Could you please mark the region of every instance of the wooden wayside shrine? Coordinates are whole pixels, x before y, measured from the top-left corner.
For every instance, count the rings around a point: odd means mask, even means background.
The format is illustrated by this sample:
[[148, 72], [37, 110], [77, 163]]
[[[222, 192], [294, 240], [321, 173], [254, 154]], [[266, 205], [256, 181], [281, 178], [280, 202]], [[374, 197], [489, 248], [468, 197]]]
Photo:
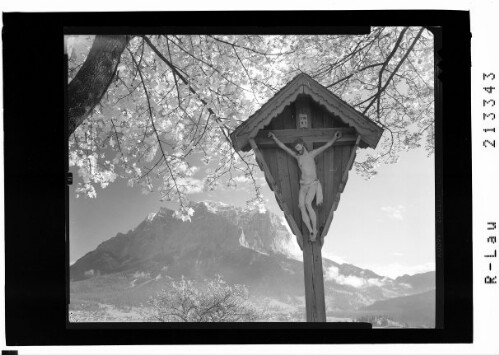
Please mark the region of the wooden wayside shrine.
[[[269, 186], [273, 191], [280, 207], [303, 252], [307, 322], [326, 322], [321, 249], [348, 179], [348, 174], [354, 163], [357, 148], [375, 148], [383, 132], [382, 128], [365, 116], [357, 111], [306, 74], [300, 73], [250, 117], [232, 132], [231, 139], [235, 149], [245, 151], [253, 150], [258, 164], [264, 173]], [[315, 159], [317, 176], [322, 186], [323, 196], [323, 204], [319, 206], [313, 205], [317, 218], [317, 238], [315, 242], [310, 241], [309, 232], [302, 220], [298, 199], [300, 187], [300, 172], [296, 159], [279, 147], [269, 136], [270, 132], [274, 133], [275, 137], [290, 148], [295, 148], [290, 144], [298, 138], [303, 140], [308, 151], [315, 149], [331, 140], [339, 130], [342, 134], [340, 139]]]

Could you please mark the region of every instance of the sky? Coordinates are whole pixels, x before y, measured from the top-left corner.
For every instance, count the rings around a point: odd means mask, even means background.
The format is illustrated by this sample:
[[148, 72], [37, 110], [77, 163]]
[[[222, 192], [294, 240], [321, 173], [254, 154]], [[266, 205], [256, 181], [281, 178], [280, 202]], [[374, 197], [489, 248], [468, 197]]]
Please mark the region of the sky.
[[[401, 153], [399, 160], [396, 164], [379, 166], [377, 175], [368, 180], [358, 175], [352, 170], [323, 247], [323, 256], [340, 263], [347, 263], [372, 270], [381, 275], [391, 277], [428, 271], [435, 269], [434, 226], [434, 159], [421, 148]], [[70, 259], [72, 263], [88, 252], [95, 249], [100, 243], [113, 237], [119, 232], [125, 233], [139, 224], [149, 213], [158, 211], [160, 207], [168, 205], [159, 201], [160, 195], [153, 193], [144, 196], [140, 188], [130, 188], [124, 180], [112, 183], [105, 189], [96, 186], [97, 198], [93, 199], [82, 197], [76, 198], [74, 191], [79, 179], [74, 169], [75, 182], [70, 188], [69, 210], [70, 214]], [[243, 207], [252, 196], [250, 184], [240, 181], [236, 190], [223, 188], [208, 193], [195, 188], [188, 198], [195, 201], [212, 200]], [[263, 190], [267, 209], [283, 217], [271, 191], [264, 182], [262, 172]], [[201, 170], [192, 178], [202, 180], [203, 174]]]

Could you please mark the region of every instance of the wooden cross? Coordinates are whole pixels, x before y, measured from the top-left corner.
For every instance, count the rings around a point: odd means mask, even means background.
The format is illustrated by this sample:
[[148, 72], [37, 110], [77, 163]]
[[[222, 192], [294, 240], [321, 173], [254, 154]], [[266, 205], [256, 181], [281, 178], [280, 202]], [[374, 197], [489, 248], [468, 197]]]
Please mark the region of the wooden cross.
[[[303, 253], [307, 322], [325, 322], [326, 318], [322, 258], [321, 250], [325, 235], [333, 218], [334, 210], [338, 203], [329, 197], [333, 194], [334, 176], [341, 176], [341, 181], [336, 190], [339, 199], [339, 186], [343, 189], [346, 183], [348, 172], [353, 162], [359, 137], [353, 128], [310, 128], [313, 119], [307, 99], [296, 101], [294, 120], [296, 128], [286, 129], [261, 130], [254, 139], [250, 139], [250, 144], [255, 152], [257, 161], [260, 167], [264, 172], [268, 182], [273, 190], [291, 228], [296, 236]], [[296, 207], [298, 203], [297, 197], [299, 190], [299, 170], [296, 165], [296, 161], [283, 152], [277, 152], [277, 164], [273, 168], [267, 163], [273, 159], [269, 156], [273, 150], [279, 150], [274, 141], [267, 136], [271, 131], [283, 143], [291, 143], [298, 138], [304, 139], [307, 150], [310, 151], [331, 140], [337, 131], [342, 131], [342, 137], [333, 147], [329, 148], [331, 154], [326, 154], [326, 160], [324, 164], [324, 157], [318, 156], [316, 161], [319, 179], [323, 187], [325, 196], [325, 202], [323, 206], [314, 206], [317, 217], [317, 224], [319, 231], [316, 242], [311, 242], [308, 237], [310, 233], [304, 223], [301, 223], [301, 217], [297, 218]], [[334, 158], [329, 161], [338, 145], [351, 150], [347, 162], [343, 168], [342, 164], [334, 164]], [[324, 168], [332, 172], [330, 181], [324, 181]], [[287, 172], [283, 169], [276, 171], [286, 165], [289, 167]], [[289, 200], [290, 194], [292, 201], [282, 204], [282, 200]], [[320, 208], [326, 208], [328, 218], [323, 218], [327, 215]], [[280, 183], [275, 181], [274, 176], [278, 176]], [[304, 117], [307, 117], [307, 124], [303, 124]], [[285, 186], [288, 179], [289, 187]]]
[[[307, 322], [326, 322], [326, 317], [321, 249], [348, 178], [348, 173], [354, 162], [357, 148], [375, 147], [379, 140], [383, 131], [380, 127], [358, 112], [303, 72], [297, 76], [230, 135], [235, 149], [246, 151], [250, 149], [254, 151], [257, 162], [264, 173], [269, 187], [273, 190], [278, 203], [303, 252]], [[295, 158], [276, 145], [268, 135], [271, 131], [282, 143], [289, 144], [299, 138], [303, 140], [308, 151], [315, 149], [331, 140], [339, 130], [343, 136], [332, 146], [315, 158], [317, 176], [322, 186], [324, 200], [321, 206], [313, 206], [317, 216], [317, 241], [310, 242], [310, 232], [302, 221], [301, 212], [298, 206], [300, 172]], [[294, 150], [294, 146], [287, 146]]]

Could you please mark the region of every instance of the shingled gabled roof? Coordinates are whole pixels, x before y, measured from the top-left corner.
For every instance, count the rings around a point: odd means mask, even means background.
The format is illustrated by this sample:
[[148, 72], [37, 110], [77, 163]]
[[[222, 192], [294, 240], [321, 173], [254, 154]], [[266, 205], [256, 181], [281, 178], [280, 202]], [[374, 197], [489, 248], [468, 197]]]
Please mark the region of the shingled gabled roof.
[[289, 105], [297, 99], [298, 95], [305, 94], [309, 96], [317, 103], [323, 107], [329, 112], [339, 117], [343, 122], [356, 129], [361, 138], [360, 147], [370, 147], [375, 148], [383, 132], [383, 129], [367, 117], [354, 109], [347, 103], [334, 94], [305, 73], [300, 73], [270, 99], [258, 110], [244, 122], [230, 135], [235, 149], [246, 151], [250, 150], [249, 139], [254, 138], [260, 130], [266, 126]]

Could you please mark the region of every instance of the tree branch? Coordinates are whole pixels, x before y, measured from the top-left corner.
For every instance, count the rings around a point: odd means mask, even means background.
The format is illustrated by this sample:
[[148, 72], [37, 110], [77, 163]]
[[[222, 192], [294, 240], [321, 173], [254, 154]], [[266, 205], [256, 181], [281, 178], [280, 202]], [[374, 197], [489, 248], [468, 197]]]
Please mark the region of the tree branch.
[[[162, 53], [158, 50], [146, 36], [142, 36], [146, 42], [150, 47], [158, 56], [172, 71], [172, 72], [176, 74], [186, 86], [188, 86], [190, 92], [196, 95], [205, 106], [208, 106], [207, 102], [199, 95], [195, 89], [191, 86], [187, 80], [168, 59], [166, 59]], [[215, 115], [215, 114], [211, 108], [207, 107], [210, 114]]]
[[383, 63], [376, 63], [369, 65], [357, 70], [353, 73], [347, 76], [342, 78], [335, 82], [334, 82], [325, 87], [327, 88], [330, 88], [350, 78], [355, 74], [361, 72], [370, 68], [383, 65]]
[[180, 191], [178, 186], [177, 181], [171, 168], [169, 165], [165, 152], [164, 152], [159, 134], [155, 126], [148, 91], [145, 84], [142, 73], [132, 53], [130, 52], [133, 61], [137, 67], [138, 72], [144, 89], [147, 101], [150, 120], [156, 137], [158, 141], [158, 144], [162, 154], [163, 159], [172, 177], [179, 200], [180, 206], [184, 207], [182, 200], [182, 195]]
[[381, 89], [378, 90], [370, 104], [366, 107], [362, 113], [365, 114], [367, 111], [377, 99], [387, 87], [390, 82], [395, 74], [403, 63], [414, 47], [416, 43], [420, 37], [424, 29], [425, 28], [421, 28], [411, 45], [406, 52], [399, 62], [396, 67], [392, 72], [387, 80]]

